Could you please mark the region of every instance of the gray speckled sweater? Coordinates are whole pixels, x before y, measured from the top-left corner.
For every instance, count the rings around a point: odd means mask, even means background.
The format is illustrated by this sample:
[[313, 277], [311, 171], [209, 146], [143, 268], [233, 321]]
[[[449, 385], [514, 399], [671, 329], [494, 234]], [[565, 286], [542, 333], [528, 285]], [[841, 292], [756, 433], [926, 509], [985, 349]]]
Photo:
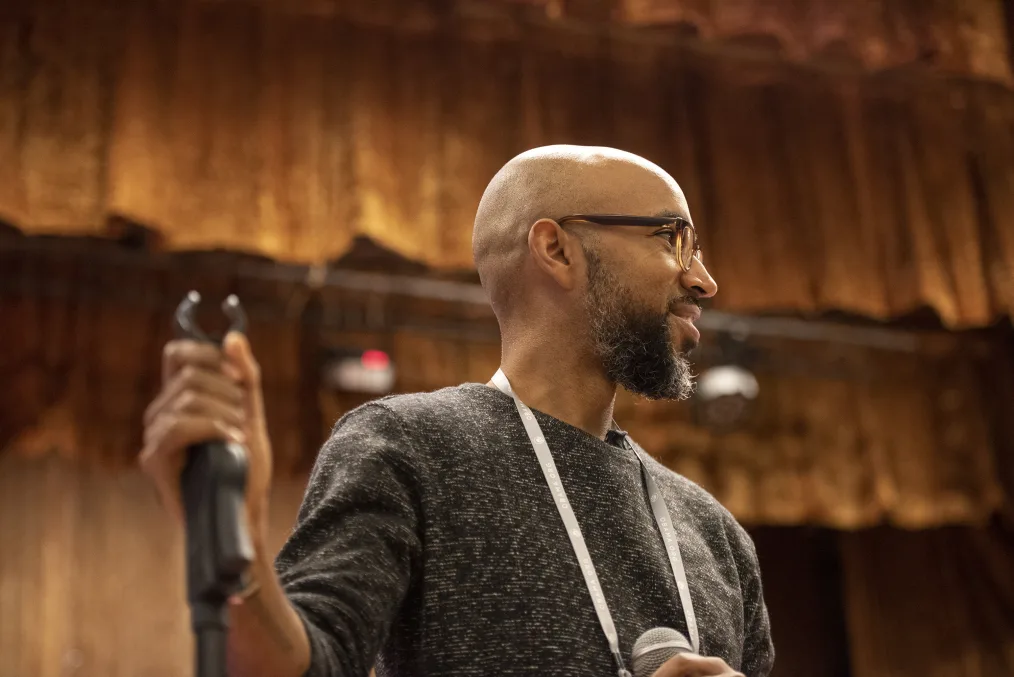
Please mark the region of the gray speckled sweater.
[[[340, 420], [318, 458], [293, 533], [276, 561], [282, 583], [307, 627], [313, 651], [309, 677], [366, 676], [375, 661], [378, 676], [473, 675], [614, 676], [611, 656], [566, 533], [512, 399], [482, 384], [468, 384], [431, 393], [389, 397], [355, 410]], [[552, 417], [536, 412], [597, 570], [626, 655], [643, 630], [665, 625], [687, 633], [673, 576], [645, 494], [638, 461], [632, 452], [609, 444]], [[649, 469], [664, 494], [679, 537], [700, 630], [702, 654], [718, 656], [750, 677], [766, 677], [774, 656], [756, 554], [748, 535], [716, 500], [693, 483], [649, 459]]]

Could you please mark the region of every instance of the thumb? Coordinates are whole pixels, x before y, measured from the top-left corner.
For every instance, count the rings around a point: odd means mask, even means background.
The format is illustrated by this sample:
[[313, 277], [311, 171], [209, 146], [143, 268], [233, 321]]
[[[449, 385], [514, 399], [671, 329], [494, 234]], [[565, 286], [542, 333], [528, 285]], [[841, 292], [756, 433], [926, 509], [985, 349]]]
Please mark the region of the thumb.
[[241, 333], [233, 331], [227, 334], [223, 343], [223, 350], [228, 361], [236, 370], [239, 380], [250, 386], [260, 386], [260, 368], [253, 354], [247, 337]]

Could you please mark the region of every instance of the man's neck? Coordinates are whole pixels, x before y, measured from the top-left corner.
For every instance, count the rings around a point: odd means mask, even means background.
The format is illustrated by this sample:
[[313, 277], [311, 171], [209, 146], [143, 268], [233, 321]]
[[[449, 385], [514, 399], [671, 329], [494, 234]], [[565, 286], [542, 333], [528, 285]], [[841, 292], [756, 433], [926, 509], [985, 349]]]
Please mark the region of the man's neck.
[[519, 398], [528, 406], [585, 431], [603, 440], [611, 425], [616, 389], [594, 362], [575, 351], [504, 351], [501, 367]]

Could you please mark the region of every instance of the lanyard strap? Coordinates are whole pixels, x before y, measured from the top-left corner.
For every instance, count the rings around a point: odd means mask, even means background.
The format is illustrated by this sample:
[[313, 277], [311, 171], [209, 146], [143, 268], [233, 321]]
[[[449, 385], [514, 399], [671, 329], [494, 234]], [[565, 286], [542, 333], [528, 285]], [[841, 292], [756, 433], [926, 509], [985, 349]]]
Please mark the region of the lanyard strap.
[[628, 436], [623, 432], [624, 445], [635, 453], [641, 465], [642, 473], [655, 519], [662, 535], [675, 581], [694, 653], [700, 653], [699, 632], [677, 536], [671, 520], [670, 514], [662, 496], [648, 470], [642, 455], [630, 442]]
[[[618, 636], [599, 581], [579, 526], [562, 484], [554, 461], [539, 424], [532, 412], [514, 392], [505, 374], [499, 369], [492, 379], [497, 388], [512, 398], [540, 463], [544, 475], [569, 537], [590, 594], [596, 613], [621, 677], [629, 677], [630, 673], [626, 671], [619, 645]], [[660, 529], [670, 562], [694, 651], [699, 653], [699, 634], [677, 537], [666, 505], [641, 455], [631, 444], [624, 433], [624, 445], [634, 453], [641, 465], [642, 473], [655, 519]]]

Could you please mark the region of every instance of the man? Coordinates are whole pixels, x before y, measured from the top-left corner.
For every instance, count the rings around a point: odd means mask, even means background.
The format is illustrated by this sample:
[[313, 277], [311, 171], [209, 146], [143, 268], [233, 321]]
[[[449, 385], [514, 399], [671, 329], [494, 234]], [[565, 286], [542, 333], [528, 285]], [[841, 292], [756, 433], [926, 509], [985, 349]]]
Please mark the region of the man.
[[247, 445], [251, 465], [247, 498], [250, 525], [258, 554], [248, 589], [234, 601], [229, 646], [233, 675], [281, 677], [365, 675], [376, 660], [377, 675], [613, 675], [631, 666], [630, 652], [640, 633], [660, 625], [685, 634], [699, 655], [679, 655], [660, 668], [656, 677], [768, 675], [774, 658], [755, 551], [747, 534], [710, 494], [655, 462], [612, 426], [612, 411], [617, 385], [650, 398], [686, 398], [693, 389], [686, 353], [698, 343], [699, 301], [718, 289], [704, 266], [684, 196], [675, 181], [657, 166], [635, 155], [607, 148], [553, 146], [532, 150], [513, 159], [492, 179], [479, 206], [474, 229], [474, 259], [502, 333], [502, 369], [489, 384], [468, 384], [431, 393], [390, 397], [357, 409], [338, 422], [317, 460], [294, 531], [273, 567], [263, 548], [271, 461], [256, 364], [244, 337], [230, 334], [223, 350], [187, 342], [171, 342], [164, 353], [164, 389], [148, 410], [142, 464], [175, 514], [180, 514], [177, 486], [184, 448], [197, 441], [225, 437]]

